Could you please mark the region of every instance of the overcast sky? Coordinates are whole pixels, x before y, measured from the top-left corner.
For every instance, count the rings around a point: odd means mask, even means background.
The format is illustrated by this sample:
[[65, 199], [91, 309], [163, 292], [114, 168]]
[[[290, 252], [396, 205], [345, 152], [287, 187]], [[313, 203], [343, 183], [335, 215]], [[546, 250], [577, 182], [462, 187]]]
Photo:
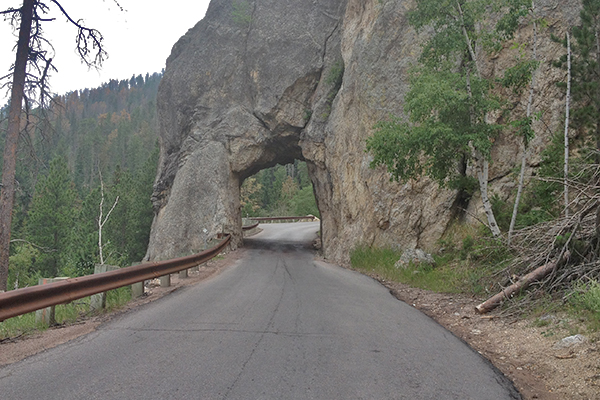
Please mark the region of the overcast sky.
[[[111, 79], [128, 79], [133, 75], [160, 72], [164, 65], [174, 43], [192, 27], [204, 17], [210, 0], [170, 0], [165, 2], [142, 0], [117, 0], [124, 10], [120, 10], [112, 0], [61, 0], [60, 2], [74, 20], [83, 19], [86, 26], [97, 29], [103, 34], [105, 47], [109, 55], [100, 71], [90, 70], [80, 62], [75, 52], [75, 39], [76, 29], [61, 16], [55, 5], [51, 4], [52, 12], [49, 16], [56, 17], [55, 21], [43, 23], [43, 27], [46, 37], [55, 47], [54, 63], [58, 70], [51, 78], [50, 82], [53, 92], [60, 94], [79, 89], [96, 87]], [[6, 74], [15, 57], [14, 48], [16, 37], [7, 21], [0, 19], [0, 76]], [[0, 9], [4, 10], [9, 7], [20, 8], [22, 0], [3, 0]], [[4, 91], [0, 96], [0, 104], [7, 103]]]

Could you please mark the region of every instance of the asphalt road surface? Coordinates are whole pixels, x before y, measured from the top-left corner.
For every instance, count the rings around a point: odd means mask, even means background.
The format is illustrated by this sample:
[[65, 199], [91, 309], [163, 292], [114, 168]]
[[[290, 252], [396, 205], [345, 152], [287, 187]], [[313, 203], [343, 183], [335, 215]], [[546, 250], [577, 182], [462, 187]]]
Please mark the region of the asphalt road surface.
[[371, 279], [351, 271], [315, 260], [309, 246], [319, 227], [318, 223], [260, 225], [265, 231], [246, 241], [246, 256], [214, 278], [186, 288], [120, 316], [91, 334], [0, 369], [0, 399], [326, 399], [497, 400], [520, 398], [511, 383], [474, 351], [426, 316], [392, 297], [386, 289]]

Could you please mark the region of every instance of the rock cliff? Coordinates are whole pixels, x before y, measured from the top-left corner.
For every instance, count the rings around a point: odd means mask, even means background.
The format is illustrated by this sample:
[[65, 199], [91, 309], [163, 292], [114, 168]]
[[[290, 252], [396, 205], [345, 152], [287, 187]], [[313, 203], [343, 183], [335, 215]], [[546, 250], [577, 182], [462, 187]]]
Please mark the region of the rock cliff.
[[[301, 2], [290, 0], [212, 0], [206, 16], [173, 46], [159, 91], [158, 106], [161, 141], [161, 157], [153, 200], [156, 212], [147, 258], [151, 260], [173, 257], [202, 249], [208, 239], [223, 231], [233, 233], [235, 246], [241, 243], [241, 218], [239, 210], [239, 189], [241, 181], [264, 168], [298, 159], [307, 161], [322, 219], [323, 255], [341, 263], [347, 261], [349, 251], [355, 244], [392, 245], [407, 248], [434, 246], [464, 205], [471, 215], [480, 212], [477, 197], [461, 206], [454, 191], [442, 190], [427, 179], [401, 184], [391, 182], [386, 171], [369, 169], [370, 157], [365, 151], [365, 139], [371, 134], [374, 123], [390, 114], [400, 115], [403, 111], [403, 98], [408, 88], [408, 68], [417, 59], [423, 37], [413, 31], [405, 17], [414, 2], [405, 0], [314, 0]], [[548, 28], [539, 35], [540, 67], [534, 107], [545, 114], [535, 127], [538, 135], [533, 143], [528, 174], [532, 174], [539, 161], [540, 151], [560, 125], [564, 98], [554, 84], [565, 75], [548, 64], [564, 50], [549, 40], [550, 33], [561, 34], [578, 20], [578, 1], [567, 0], [557, 3], [547, 0], [537, 2], [538, 15], [546, 20]], [[492, 191], [505, 199], [511, 197], [517, 178], [511, 173], [523, 149], [518, 140], [505, 135], [495, 143], [490, 179]], [[508, 47], [487, 62], [487, 70], [501, 69], [513, 61], [516, 53]], [[531, 27], [523, 26], [516, 40], [526, 42], [532, 35]]]

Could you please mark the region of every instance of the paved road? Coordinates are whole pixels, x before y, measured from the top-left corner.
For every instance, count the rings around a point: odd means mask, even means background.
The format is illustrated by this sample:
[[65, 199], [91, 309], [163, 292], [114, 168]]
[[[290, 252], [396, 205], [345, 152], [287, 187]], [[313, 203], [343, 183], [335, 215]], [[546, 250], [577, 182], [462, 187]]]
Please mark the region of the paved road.
[[367, 277], [323, 262], [315, 262], [308, 244], [318, 228], [318, 223], [262, 225], [264, 232], [247, 241], [246, 257], [216, 277], [125, 314], [88, 335], [0, 370], [0, 398], [5, 399], [344, 399], [419, 399], [496, 400], [519, 398], [511, 384], [475, 352], [427, 317], [392, 297], [385, 288]]

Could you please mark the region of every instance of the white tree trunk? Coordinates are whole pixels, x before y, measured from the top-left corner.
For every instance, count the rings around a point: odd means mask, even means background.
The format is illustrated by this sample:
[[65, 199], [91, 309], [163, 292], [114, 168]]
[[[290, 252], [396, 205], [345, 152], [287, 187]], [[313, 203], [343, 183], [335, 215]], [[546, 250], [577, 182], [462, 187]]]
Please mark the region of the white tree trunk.
[[104, 193], [104, 187], [103, 183], [102, 176], [99, 169], [100, 182], [101, 184], [101, 198], [99, 207], [98, 228], [98, 240], [99, 252], [100, 264], [104, 264], [104, 256], [103, 251], [104, 245], [102, 235], [103, 227], [109, 219], [110, 215], [116, 206], [119, 200], [119, 196], [117, 196], [114, 203], [109, 211], [105, 217], [103, 217]]
[[493, 237], [499, 237], [501, 233], [496, 221], [488, 195], [488, 182], [489, 164], [488, 160], [483, 157], [479, 151], [475, 151], [476, 155], [476, 168], [482, 202], [487, 219], [489, 228], [492, 233]]

